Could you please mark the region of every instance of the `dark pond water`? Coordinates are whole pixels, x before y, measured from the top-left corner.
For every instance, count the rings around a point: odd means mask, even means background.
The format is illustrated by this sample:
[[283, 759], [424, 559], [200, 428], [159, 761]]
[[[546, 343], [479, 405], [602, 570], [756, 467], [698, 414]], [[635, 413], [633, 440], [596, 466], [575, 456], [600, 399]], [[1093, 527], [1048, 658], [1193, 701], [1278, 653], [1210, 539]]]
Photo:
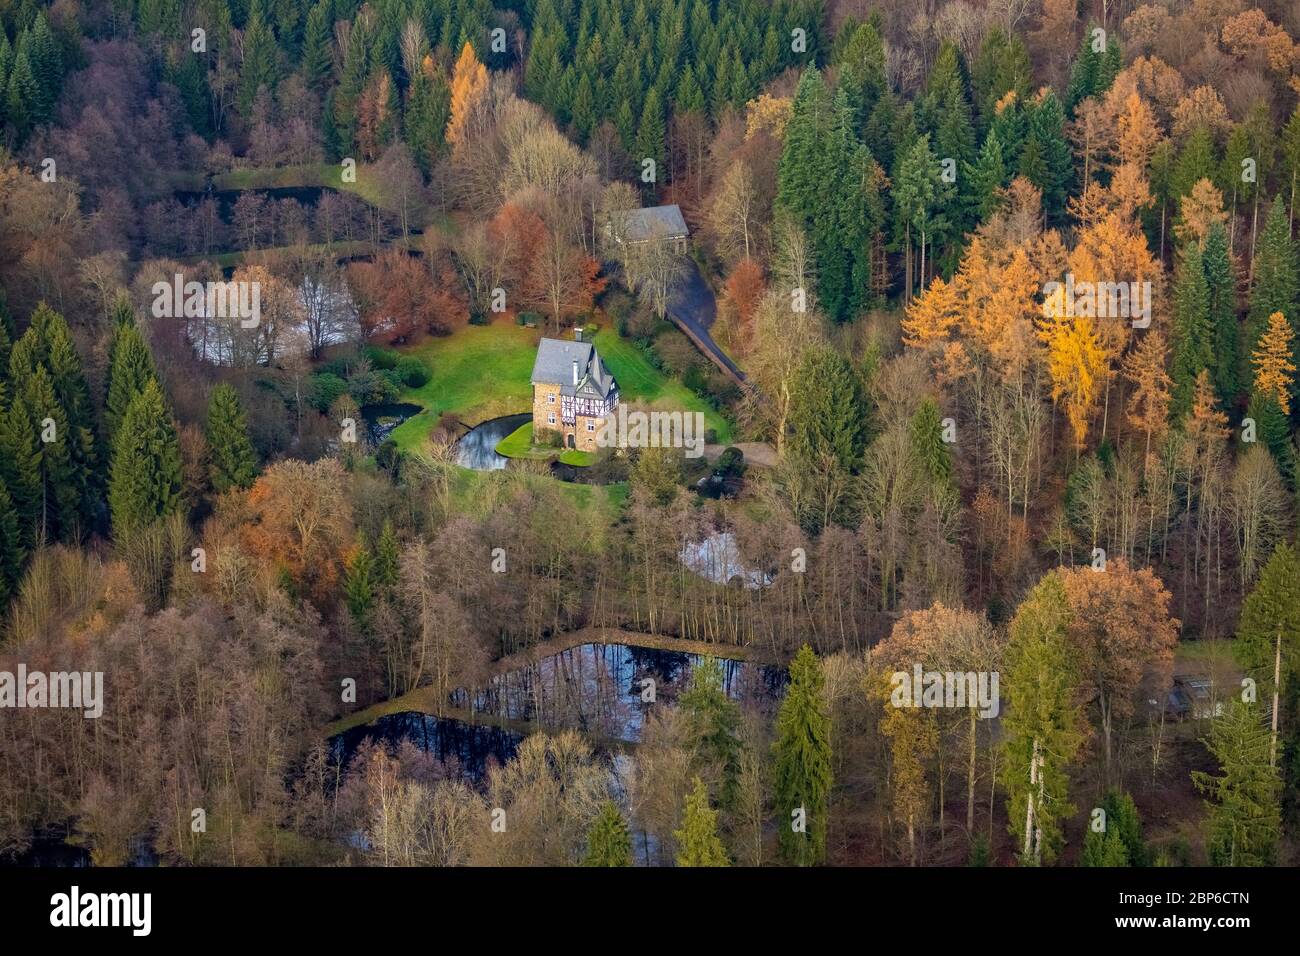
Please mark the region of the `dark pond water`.
[[[91, 866], [91, 854], [86, 848], [73, 845], [53, 834], [42, 834], [36, 838], [26, 852], [15, 858], [0, 858], [0, 866], [66, 868], [82, 868]], [[147, 836], [132, 839], [129, 860], [126, 865], [132, 867], [148, 867], [157, 866], [159, 861]]]
[[523, 739], [520, 735], [491, 726], [471, 725], [458, 720], [411, 712], [383, 716], [373, 723], [353, 728], [330, 739], [332, 760], [346, 765], [366, 738], [396, 745], [408, 740], [424, 752], [434, 755], [445, 764], [455, 764], [464, 780], [476, 783], [485, 776], [489, 762], [504, 763], [512, 757]]
[[176, 191], [175, 199], [185, 205], [196, 205], [209, 197], [217, 203], [220, 216], [227, 222], [231, 221], [233, 209], [239, 198], [247, 192], [256, 193], [264, 199], [270, 201], [293, 199], [306, 207], [314, 207], [326, 190], [320, 187], [277, 187], [251, 190]]
[[[639, 740], [644, 719], [653, 707], [673, 706], [680, 692], [688, 686], [691, 671], [702, 658], [698, 654], [592, 642], [543, 658], [535, 664], [496, 676], [486, 688], [474, 692], [473, 712], [509, 718], [533, 720], [546, 729], [571, 728], [596, 735], [631, 742]], [[789, 676], [784, 668], [720, 658], [725, 693], [743, 705], [771, 715], [782, 695]], [[653, 681], [653, 702], [643, 701], [648, 681]], [[463, 690], [453, 697], [458, 705], [464, 706], [468, 696]]]
[[495, 448], [502, 440], [531, 419], [531, 413], [523, 413], [492, 419], [484, 422], [469, 431], [456, 443], [456, 462], [463, 467], [483, 471], [504, 469], [510, 460], [496, 453]]
[[90, 867], [90, 854], [86, 849], [68, 844], [60, 839], [49, 837], [35, 840], [26, 852], [16, 858], [0, 858], [0, 866], [70, 868]]
[[[543, 730], [574, 729], [603, 738], [638, 742], [645, 717], [652, 707], [673, 707], [702, 656], [683, 652], [642, 648], [619, 644], [585, 644], [541, 659], [538, 663], [495, 677], [487, 687], [473, 692], [473, 711], [478, 714], [536, 721]], [[492, 726], [466, 724], [458, 720], [411, 712], [384, 716], [373, 723], [353, 728], [330, 739], [334, 761], [348, 761], [367, 736], [394, 745], [407, 740], [446, 763], [451, 760], [469, 782], [481, 781], [491, 760], [502, 764], [514, 754], [523, 737]], [[789, 677], [785, 668], [721, 658], [724, 691], [743, 706], [771, 717], [782, 697]], [[654, 681], [654, 702], [642, 701], [644, 680]], [[464, 690], [452, 694], [452, 703], [463, 708], [471, 696]]]
[[421, 406], [410, 403], [392, 403], [368, 406], [362, 409], [362, 416], [366, 423], [368, 440], [371, 448], [376, 448], [386, 440], [393, 430], [410, 418], [424, 410]]

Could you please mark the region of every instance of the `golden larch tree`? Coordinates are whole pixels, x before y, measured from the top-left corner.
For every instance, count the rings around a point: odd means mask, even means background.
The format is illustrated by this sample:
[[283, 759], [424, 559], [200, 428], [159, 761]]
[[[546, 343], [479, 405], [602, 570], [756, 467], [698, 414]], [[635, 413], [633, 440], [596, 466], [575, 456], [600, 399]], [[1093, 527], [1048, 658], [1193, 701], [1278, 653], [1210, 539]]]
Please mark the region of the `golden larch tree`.
[[1191, 194], [1181, 199], [1179, 217], [1173, 228], [1174, 233], [1180, 242], [1195, 241], [1202, 242], [1215, 222], [1226, 223], [1227, 218], [1221, 193], [1208, 179], [1203, 178], [1194, 185]]
[[1141, 336], [1136, 347], [1130, 351], [1124, 362], [1124, 374], [1133, 387], [1128, 399], [1128, 422], [1146, 435], [1144, 459], [1149, 455], [1153, 441], [1158, 441], [1166, 431], [1172, 381], [1166, 370], [1167, 345], [1160, 331], [1152, 330]]
[[470, 43], [466, 42], [454, 67], [451, 88], [450, 116], [445, 138], [453, 147], [464, 139], [472, 116], [487, 94], [489, 79], [486, 67], [479, 62]]
[[925, 350], [948, 342], [960, 319], [959, 301], [956, 283], [946, 283], [942, 277], [936, 277], [928, 288], [906, 306], [906, 317], [902, 323], [904, 342], [909, 347]]
[[1131, 165], [1140, 170], [1146, 169], [1157, 141], [1159, 131], [1154, 113], [1141, 96], [1136, 92], [1131, 92], [1126, 99], [1118, 120], [1115, 149], [1120, 165]]
[[992, 294], [976, 319], [981, 346], [993, 359], [1005, 380], [1011, 380], [1024, 372], [1028, 363], [1034, 359], [1035, 334], [1034, 319], [1040, 311], [1035, 300], [1042, 284], [1024, 248], [1017, 248], [1001, 272]]
[[1296, 368], [1292, 360], [1292, 343], [1294, 333], [1282, 312], [1276, 311], [1269, 316], [1268, 325], [1252, 355], [1252, 363], [1254, 367], [1254, 388], [1257, 393], [1274, 398], [1284, 414], [1290, 415], [1290, 402]]
[[1089, 422], [1097, 405], [1106, 371], [1106, 356], [1097, 336], [1092, 319], [1086, 316], [1052, 315], [1039, 326], [1039, 337], [1047, 346], [1048, 368], [1052, 383], [1052, 401], [1064, 406], [1071, 426], [1076, 450], [1084, 448]]

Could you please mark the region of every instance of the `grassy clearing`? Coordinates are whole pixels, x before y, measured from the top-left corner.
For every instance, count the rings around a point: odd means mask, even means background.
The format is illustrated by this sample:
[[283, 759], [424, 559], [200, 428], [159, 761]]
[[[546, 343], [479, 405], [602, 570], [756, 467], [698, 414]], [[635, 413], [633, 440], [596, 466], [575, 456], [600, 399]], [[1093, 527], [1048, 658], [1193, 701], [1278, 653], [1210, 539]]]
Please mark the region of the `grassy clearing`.
[[213, 188], [219, 191], [285, 188], [327, 188], [356, 195], [372, 205], [384, 207], [381, 181], [368, 166], [358, 165], [354, 182], [344, 182], [341, 164], [311, 164], [311, 165], [266, 168], [242, 168], [213, 177]]
[[561, 449], [548, 445], [535, 445], [532, 439], [532, 422], [527, 422], [501, 441], [495, 449], [498, 454], [508, 458], [547, 461], [556, 458], [562, 463], [577, 467], [587, 467], [595, 462], [595, 454], [575, 449]]
[[[296, 188], [317, 188], [349, 193], [378, 208], [392, 211], [384, 193], [382, 177], [377, 174], [372, 166], [358, 165], [354, 181], [344, 182], [341, 165], [325, 163], [283, 167], [255, 168], [243, 168], [216, 175], [212, 179], [212, 188], [218, 192]], [[205, 177], [197, 172], [171, 177], [167, 183], [175, 191], [202, 192], [208, 187]], [[441, 213], [434, 212], [423, 229], [449, 230], [453, 228], [451, 220]]]
[[559, 449], [546, 446], [536, 446], [532, 440], [532, 422], [527, 422], [501, 441], [496, 448], [497, 453], [508, 458], [517, 459], [548, 460], [556, 455]]
[[1176, 646], [1174, 654], [1176, 663], [1189, 665], [1196, 664], [1207, 666], [1217, 665], [1227, 667], [1236, 667], [1237, 663], [1234, 653], [1234, 641], [1220, 638], [1182, 641]]
[[[343, 182], [341, 165], [323, 163], [293, 166], [240, 168], [212, 176], [212, 188], [217, 191], [235, 191], [286, 188], [327, 188], [355, 194], [373, 205], [380, 205], [380, 181], [367, 166], [357, 166], [356, 182]], [[201, 192], [207, 187], [207, 180], [202, 173], [189, 173], [171, 177], [168, 184], [175, 191]]]
[[426, 411], [413, 417], [394, 430], [391, 437], [400, 449], [406, 450], [424, 444], [441, 414], [453, 412], [461, 422], [471, 426], [495, 417], [527, 411], [531, 405], [530, 377], [539, 338], [538, 330], [521, 327], [504, 320], [489, 326], [467, 326], [450, 336], [427, 340], [403, 351], [419, 357], [430, 370], [430, 380], [423, 386], [405, 391], [399, 399], [422, 405]]
[[614, 329], [605, 327], [598, 332], [594, 340], [597, 350], [618, 383], [622, 398], [627, 401], [643, 402], [655, 408], [703, 412], [706, 426], [716, 431], [718, 443], [729, 443], [732, 438], [732, 426], [703, 399], [677, 380], [669, 377], [653, 366], [643, 350], [632, 341], [620, 337]]
[[[540, 333], [502, 318], [488, 326], [467, 326], [448, 337], [427, 340], [402, 351], [418, 356], [430, 368], [431, 379], [422, 387], [405, 391], [399, 399], [422, 405], [427, 411], [406, 421], [391, 434], [396, 444], [404, 450], [422, 445], [442, 414], [452, 412], [465, 424], [473, 426], [494, 417], [528, 411], [532, 405], [530, 377]], [[717, 432], [720, 443], [731, 441], [731, 425], [694, 392], [654, 367], [644, 353], [632, 342], [619, 337], [615, 330], [607, 328], [597, 334], [594, 344], [619, 385], [622, 398], [658, 407], [703, 412], [707, 426]], [[574, 465], [588, 465], [592, 459], [583, 452], [566, 452], [559, 460]], [[515, 434], [503, 441], [522, 451], [518, 455], [502, 450], [509, 457], [546, 457], [522, 453], [523, 437]]]

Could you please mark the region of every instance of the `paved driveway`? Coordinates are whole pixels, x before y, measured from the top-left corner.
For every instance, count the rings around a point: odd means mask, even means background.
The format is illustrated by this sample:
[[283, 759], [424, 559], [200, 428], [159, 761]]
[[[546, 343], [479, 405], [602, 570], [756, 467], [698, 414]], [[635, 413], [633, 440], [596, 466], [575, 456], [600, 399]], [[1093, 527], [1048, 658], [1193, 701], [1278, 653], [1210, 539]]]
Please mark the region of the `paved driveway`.
[[701, 275], [695, 261], [686, 257], [684, 273], [672, 295], [667, 309], [669, 318], [684, 331], [707, 356], [740, 383], [744, 383], [744, 374], [713, 340], [710, 331], [717, 314], [716, 301], [713, 293]]

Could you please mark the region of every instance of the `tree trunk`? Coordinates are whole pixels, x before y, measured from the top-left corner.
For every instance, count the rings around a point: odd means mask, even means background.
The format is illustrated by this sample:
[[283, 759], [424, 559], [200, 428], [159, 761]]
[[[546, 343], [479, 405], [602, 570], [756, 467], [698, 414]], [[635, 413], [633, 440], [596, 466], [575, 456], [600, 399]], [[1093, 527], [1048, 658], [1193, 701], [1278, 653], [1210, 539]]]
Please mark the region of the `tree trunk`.
[[1277, 630], [1277, 635], [1275, 647], [1275, 660], [1273, 706], [1270, 751], [1270, 768], [1276, 768], [1277, 749], [1279, 726], [1280, 685], [1281, 628], [1280, 623]]
[[973, 834], [975, 801], [977, 750], [977, 711], [972, 708], [969, 712], [969, 749], [968, 776], [967, 827], [968, 837]]
[[1255, 254], [1258, 214], [1258, 197], [1259, 191], [1257, 187], [1256, 192], [1253, 215], [1252, 233], [1251, 240], [1251, 261], [1249, 273], [1249, 278], [1253, 281], [1254, 274]]
[[1104, 742], [1105, 770], [1106, 781], [1109, 786], [1112, 779], [1112, 719], [1111, 710], [1106, 696], [1103, 692], [1099, 698], [1099, 705], [1101, 713], [1102, 727]]
[[1024, 859], [1029, 859], [1036, 855], [1033, 836], [1035, 831], [1035, 794], [1033, 788], [1037, 783], [1037, 773], [1040, 745], [1038, 738], [1034, 738], [1030, 767], [1030, 788], [1027, 799], [1026, 821], [1023, 852]]

